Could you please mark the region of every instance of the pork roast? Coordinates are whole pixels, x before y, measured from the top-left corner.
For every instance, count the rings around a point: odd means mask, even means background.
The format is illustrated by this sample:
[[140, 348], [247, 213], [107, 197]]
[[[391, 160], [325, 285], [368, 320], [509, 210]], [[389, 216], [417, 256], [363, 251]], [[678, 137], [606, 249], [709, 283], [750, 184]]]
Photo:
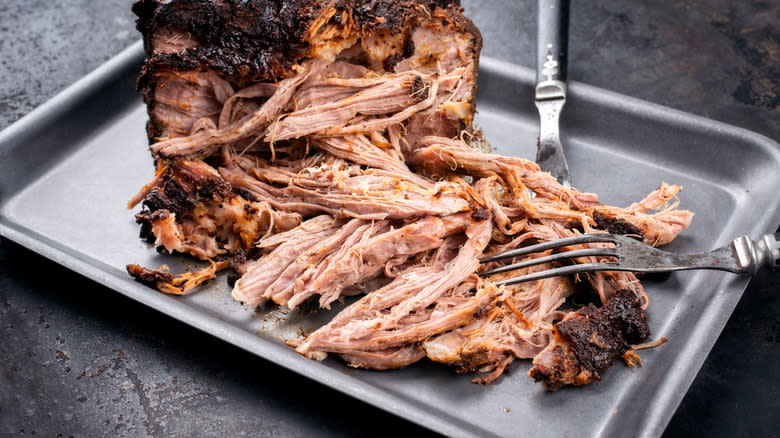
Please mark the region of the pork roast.
[[[168, 293], [184, 293], [222, 270], [231, 270], [234, 299], [251, 306], [267, 303], [293, 308], [311, 300], [322, 307], [342, 309], [330, 322], [307, 336], [288, 340], [300, 353], [316, 360], [334, 353], [356, 368], [385, 369], [405, 366], [424, 358], [481, 374], [474, 381], [488, 383], [499, 377], [516, 358], [536, 358], [534, 376], [555, 386], [579, 381], [550, 377], [546, 370], [565, 369], [545, 359], [550, 348], [563, 348], [584, 363], [575, 351], [586, 344], [560, 335], [580, 317], [599, 313], [588, 308], [576, 314], [569, 300], [580, 288], [564, 277], [499, 288], [493, 283], [501, 276], [477, 277], [481, 255], [616, 225], [650, 242], [668, 242], [690, 223], [692, 214], [678, 209], [674, 199], [681, 187], [664, 184], [641, 201], [625, 208], [601, 205], [596, 195], [565, 187], [530, 161], [474, 149], [471, 143], [483, 143], [474, 120], [481, 35], [456, 2], [445, 0], [138, 0], [133, 7], [147, 54], [137, 82], [148, 111], [147, 134], [157, 173], [128, 204], [142, 207], [136, 215], [142, 236], [163, 252], [185, 254], [210, 263], [204, 270], [182, 274], [128, 264], [128, 273]], [[642, 286], [631, 273], [605, 272], [580, 276], [605, 306], [612, 306], [627, 293], [648, 305]], [[364, 295], [345, 306], [343, 296]]]

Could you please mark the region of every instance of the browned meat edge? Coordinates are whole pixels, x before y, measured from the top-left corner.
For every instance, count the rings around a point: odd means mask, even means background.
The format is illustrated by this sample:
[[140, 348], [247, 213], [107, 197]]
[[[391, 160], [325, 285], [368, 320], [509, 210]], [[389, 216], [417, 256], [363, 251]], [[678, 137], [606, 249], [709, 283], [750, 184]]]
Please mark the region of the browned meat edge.
[[651, 335], [640, 301], [634, 292], [627, 290], [620, 290], [604, 305], [600, 308], [590, 305], [568, 315], [561, 321], [555, 325], [553, 340], [534, 360], [534, 366], [528, 373], [537, 381], [541, 381], [550, 389], [556, 389], [567, 384], [576, 385], [586, 384], [593, 380], [599, 380], [603, 372], [610, 368], [613, 362], [629, 349], [629, 345], [639, 343]]

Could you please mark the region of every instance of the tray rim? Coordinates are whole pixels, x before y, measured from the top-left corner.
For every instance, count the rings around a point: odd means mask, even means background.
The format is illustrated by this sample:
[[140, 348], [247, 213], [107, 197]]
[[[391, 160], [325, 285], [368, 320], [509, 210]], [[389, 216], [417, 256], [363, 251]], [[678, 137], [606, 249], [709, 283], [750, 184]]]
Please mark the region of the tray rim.
[[[293, 371], [302, 376], [420, 425], [451, 436], [485, 436], [491, 432], [427, 405], [425, 411], [416, 409], [416, 401], [407, 399], [300, 356], [292, 350], [279, 349], [276, 343], [247, 332], [212, 315], [184, 306], [176, 305], [176, 299], [151, 290], [134, 281], [112, 266], [109, 270], [93, 257], [77, 257], [50, 239], [9, 220], [5, 215], [0, 215], [0, 235], [100, 284], [215, 337]], [[36, 127], [60, 117], [84, 98], [100, 90], [118, 74], [132, 65], [138, 65], [144, 54], [143, 41], [139, 40], [0, 132], [0, 157], [15, 146], [13, 140], [36, 132]], [[753, 144], [772, 155], [780, 162], [780, 145], [764, 135], [722, 122], [593, 86], [572, 81], [568, 84], [571, 93], [600, 104], [635, 111], [649, 112], [654, 119], [676, 125], [683, 124], [709, 130], [713, 129]], [[635, 431], [642, 436], [655, 436], [661, 434], [705, 360], [714, 343], [728, 320], [727, 317], [704, 347], [686, 342], [681, 351], [687, 355], [696, 349], [696, 366], [687, 368], [686, 373], [678, 373], [675, 380], [686, 389], [679, 395], [673, 391], [660, 391], [665, 406], [674, 408], [649, 416], [656, 421], [643, 422], [643, 428]], [[482, 56], [480, 60], [480, 69], [530, 83], [534, 82], [534, 71], [509, 62]], [[757, 218], [754, 229], [765, 229], [780, 217], [780, 204]], [[728, 286], [738, 290], [728, 291], [739, 298], [747, 287], [748, 279], [731, 281]], [[607, 427], [598, 431], [598, 436], [608, 432]], [[2, 198], [0, 208], [9, 200]], [[435, 410], [441, 415], [430, 415]]]

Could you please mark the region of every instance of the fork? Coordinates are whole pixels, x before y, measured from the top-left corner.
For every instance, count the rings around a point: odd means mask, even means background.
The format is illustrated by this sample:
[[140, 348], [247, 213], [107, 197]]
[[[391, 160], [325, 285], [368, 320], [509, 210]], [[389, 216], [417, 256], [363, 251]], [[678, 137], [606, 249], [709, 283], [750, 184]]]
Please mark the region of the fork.
[[711, 269], [751, 275], [755, 274], [762, 268], [777, 269], [780, 259], [780, 233], [766, 234], [758, 241], [754, 241], [746, 236], [739, 237], [726, 246], [707, 252], [695, 254], [678, 254], [658, 249], [626, 236], [604, 233], [606, 234], [584, 234], [541, 243], [482, 258], [479, 263], [485, 263], [588, 243], [609, 243], [615, 246], [567, 250], [478, 273], [481, 277], [551, 262], [569, 260], [580, 257], [615, 257], [617, 261], [604, 261], [569, 265], [540, 271], [497, 281], [495, 285], [508, 285], [557, 276], [562, 276], [585, 272], [606, 271], [624, 271], [652, 273], [699, 269]]
[[548, 172], [565, 187], [571, 187], [569, 168], [561, 143], [559, 131], [559, 121], [566, 99], [567, 50], [568, 40], [569, 0], [538, 0], [537, 76], [537, 84], [535, 88], [535, 104], [539, 112], [540, 122], [536, 161], [542, 170]]

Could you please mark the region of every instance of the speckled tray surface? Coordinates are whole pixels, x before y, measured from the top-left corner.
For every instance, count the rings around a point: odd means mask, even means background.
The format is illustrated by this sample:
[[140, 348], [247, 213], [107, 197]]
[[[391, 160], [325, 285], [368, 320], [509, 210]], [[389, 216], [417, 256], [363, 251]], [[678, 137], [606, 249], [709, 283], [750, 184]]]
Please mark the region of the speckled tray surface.
[[[0, 234], [119, 292], [222, 339], [317, 381], [449, 436], [499, 436], [533, 434], [540, 436], [619, 436], [628, 429], [636, 436], [660, 435], [736, 305], [749, 280], [731, 274], [708, 271], [675, 273], [669, 279], [644, 282], [652, 302], [647, 317], [654, 337], [665, 336], [670, 340], [662, 346], [642, 353], [643, 367], [634, 370], [617, 363], [600, 383], [548, 393], [524, 374], [531, 361], [515, 361], [512, 372], [488, 386], [472, 384], [470, 375], [458, 375], [446, 367], [424, 361], [403, 370], [378, 372], [349, 369], [337, 358], [319, 362], [303, 358], [282, 341], [301, 329], [313, 329], [333, 316], [325, 311], [310, 314], [273, 308], [258, 313], [233, 301], [224, 277], [185, 297], [169, 297], [131, 280], [123, 268], [129, 262], [155, 267], [166, 262], [175, 269], [194, 265], [184, 258], [161, 256], [139, 238], [132, 212], [124, 207], [128, 199], [153, 176], [152, 158], [146, 149], [145, 110], [134, 84], [143, 55], [139, 42], [0, 134]], [[625, 205], [638, 200], [663, 181], [684, 185], [679, 205], [696, 213], [692, 226], [667, 248], [683, 252], [701, 251], [725, 244], [738, 235], [756, 236], [774, 230], [780, 219], [780, 146], [772, 140], [744, 130], [574, 82], [571, 86], [562, 126], [574, 183], [580, 189], [597, 193], [605, 204]], [[477, 121], [498, 152], [532, 158], [535, 153], [537, 117], [532, 98], [533, 72], [524, 68], [483, 58], [481, 62]]]

